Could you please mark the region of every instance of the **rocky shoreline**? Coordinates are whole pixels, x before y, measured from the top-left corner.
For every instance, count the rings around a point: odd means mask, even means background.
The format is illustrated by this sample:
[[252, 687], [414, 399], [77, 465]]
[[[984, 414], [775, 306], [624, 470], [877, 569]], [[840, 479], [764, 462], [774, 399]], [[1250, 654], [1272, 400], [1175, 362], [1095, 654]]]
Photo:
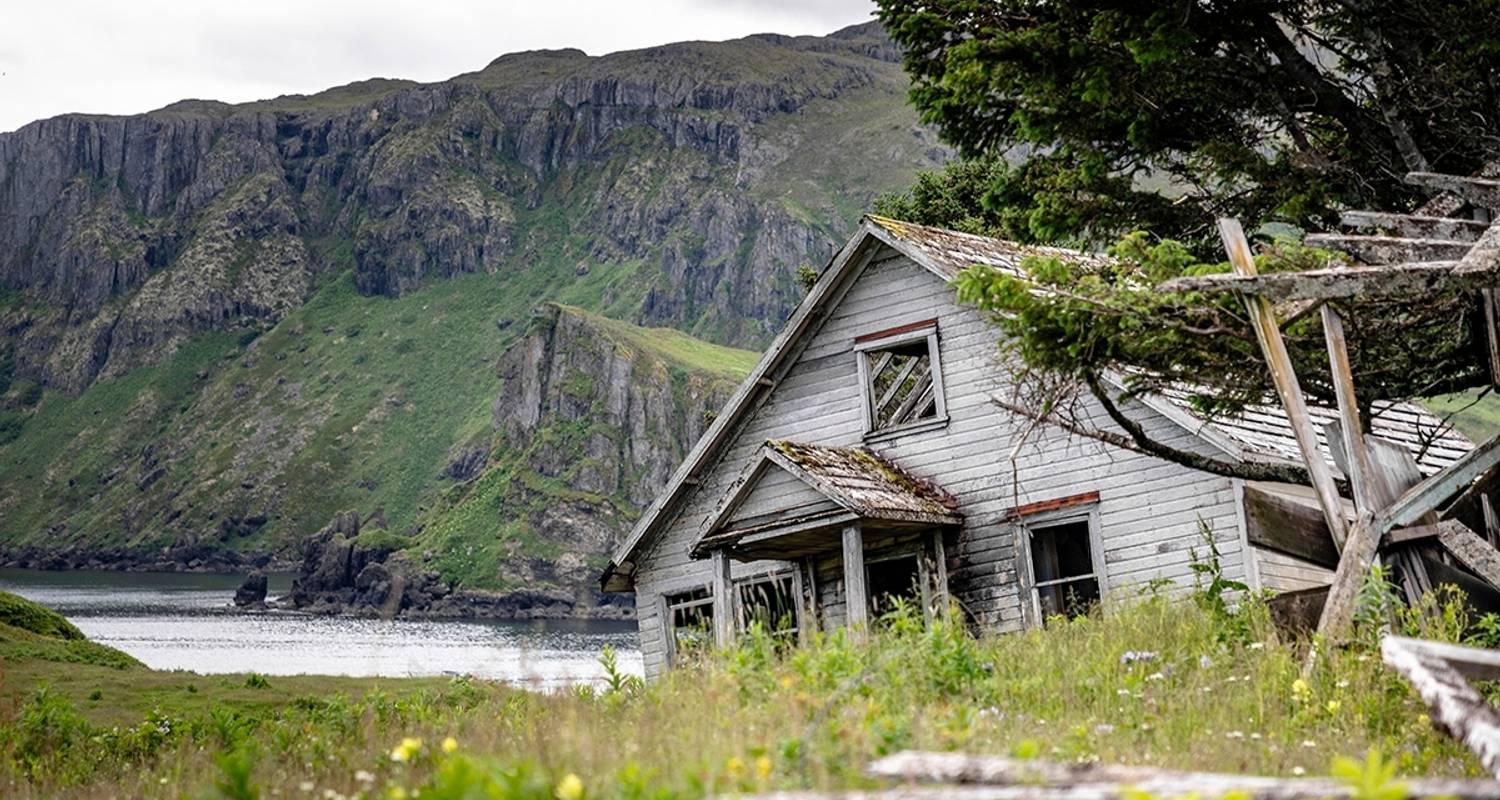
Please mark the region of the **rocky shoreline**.
[[428, 569], [409, 551], [402, 548], [403, 540], [386, 531], [379, 511], [362, 520], [356, 512], [344, 512], [302, 543], [303, 557], [289, 594], [268, 600], [265, 572], [253, 571], [235, 594], [235, 606], [251, 610], [282, 609], [318, 614], [362, 617], [448, 619], [634, 619], [633, 598], [627, 595], [607, 595], [592, 591], [533, 590], [527, 589], [504, 592], [452, 587], [434, 570]]

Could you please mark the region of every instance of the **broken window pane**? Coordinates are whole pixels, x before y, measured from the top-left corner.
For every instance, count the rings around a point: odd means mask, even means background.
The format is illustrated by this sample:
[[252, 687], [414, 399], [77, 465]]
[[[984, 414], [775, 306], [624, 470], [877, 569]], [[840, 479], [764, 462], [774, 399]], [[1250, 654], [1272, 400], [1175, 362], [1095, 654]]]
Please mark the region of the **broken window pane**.
[[742, 629], [748, 629], [751, 624], [758, 624], [773, 635], [790, 637], [796, 634], [798, 626], [794, 585], [791, 575], [775, 575], [749, 581], [739, 586], [740, 606], [740, 622]]
[[673, 655], [678, 657], [705, 649], [712, 643], [713, 604], [712, 595], [707, 587], [700, 587], [689, 591], [666, 596], [668, 632], [671, 639]]
[[861, 354], [866, 360], [868, 384], [865, 388], [866, 399], [869, 404], [872, 430], [881, 430], [937, 416], [937, 401], [929, 338], [924, 338], [884, 348], [869, 350]]
[[1060, 615], [1077, 616], [1086, 613], [1100, 598], [1099, 584], [1094, 569], [1089, 523], [1086, 519], [1029, 528], [1031, 566], [1037, 600], [1043, 618]]

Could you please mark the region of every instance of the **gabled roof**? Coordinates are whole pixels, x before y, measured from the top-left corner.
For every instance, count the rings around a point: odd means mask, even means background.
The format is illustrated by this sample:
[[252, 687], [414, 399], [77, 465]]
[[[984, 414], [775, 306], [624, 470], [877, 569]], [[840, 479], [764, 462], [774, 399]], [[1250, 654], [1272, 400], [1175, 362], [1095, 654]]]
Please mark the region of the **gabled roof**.
[[[815, 329], [838, 299], [848, 279], [880, 245], [888, 245], [943, 280], [953, 280], [964, 268], [981, 263], [1022, 277], [1021, 262], [1030, 255], [1054, 256], [1082, 262], [1096, 262], [1100, 257], [1062, 248], [1025, 246], [1003, 240], [866, 215], [851, 238], [834, 257], [752, 371], [615, 552], [600, 581], [606, 591], [628, 591], [639, 549], [671, 517], [689, 490], [730, 441], [746, 415], [774, 389], [778, 375], [800, 351], [804, 334]], [[1193, 412], [1184, 397], [1141, 398], [1177, 424], [1237, 458], [1263, 458], [1301, 461], [1292, 441], [1286, 417], [1277, 408], [1254, 409], [1242, 418], [1205, 420]], [[1418, 452], [1417, 439], [1438, 420], [1412, 404], [1399, 404], [1373, 421], [1376, 433]], [[1473, 447], [1467, 440], [1449, 429], [1419, 460], [1425, 470], [1439, 468]]]
[[713, 547], [733, 543], [746, 535], [780, 527], [802, 525], [812, 521], [800, 518], [768, 520], [761, 524], [725, 529], [737, 507], [756, 487], [768, 469], [784, 470], [827, 500], [834, 507], [815, 511], [814, 516], [832, 519], [830, 512], [837, 512], [837, 518], [936, 525], [960, 524], [957, 499], [932, 483], [914, 477], [890, 461], [866, 449], [805, 444], [784, 440], [768, 440], [750, 465], [701, 530], [691, 552], [697, 558]]

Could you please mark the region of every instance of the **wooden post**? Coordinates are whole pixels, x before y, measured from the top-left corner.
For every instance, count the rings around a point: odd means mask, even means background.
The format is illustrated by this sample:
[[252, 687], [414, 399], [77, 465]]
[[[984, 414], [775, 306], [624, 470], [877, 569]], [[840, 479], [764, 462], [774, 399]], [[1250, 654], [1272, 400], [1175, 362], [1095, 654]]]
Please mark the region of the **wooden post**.
[[931, 535], [931, 553], [933, 561], [932, 580], [932, 604], [931, 613], [936, 617], [945, 614], [948, 608], [948, 582], [946, 568], [946, 558], [943, 529], [939, 528], [933, 531]]
[[[1306, 403], [1280, 332], [1271, 301], [1263, 297], [1246, 295], [1244, 299], [1261, 348], [1269, 366], [1275, 387], [1289, 418], [1290, 424], [1301, 451], [1326, 521], [1336, 543], [1342, 545], [1346, 538], [1346, 530], [1338, 492], [1330, 471], [1318, 448], [1316, 435], [1307, 411]], [[1223, 217], [1219, 222], [1221, 237], [1236, 274], [1246, 277], [1258, 275], [1249, 246], [1238, 220]]]
[[869, 612], [864, 557], [864, 548], [862, 532], [858, 522], [844, 527], [842, 534], [846, 619], [847, 625], [857, 637], [861, 637], [868, 623]]
[[733, 643], [735, 632], [733, 585], [731, 577], [731, 563], [726, 550], [721, 548], [712, 551], [711, 558], [713, 585], [713, 624], [715, 646], [724, 647]]
[[809, 642], [813, 632], [821, 628], [818, 613], [816, 578], [816, 566], [813, 558], [802, 558], [796, 564], [798, 603], [798, 620], [799, 640], [803, 643]]

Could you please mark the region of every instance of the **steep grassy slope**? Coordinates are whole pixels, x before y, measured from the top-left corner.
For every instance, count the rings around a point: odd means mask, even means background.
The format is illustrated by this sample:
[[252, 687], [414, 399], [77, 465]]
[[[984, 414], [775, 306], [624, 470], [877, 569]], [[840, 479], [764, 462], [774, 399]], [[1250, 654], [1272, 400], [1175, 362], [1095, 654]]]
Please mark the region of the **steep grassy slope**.
[[608, 392], [590, 398], [583, 383], [545, 380], [550, 396], [580, 395], [520, 423], [495, 408], [507, 355], [537, 333], [531, 310], [544, 300], [567, 304], [572, 338], [608, 340], [616, 351], [646, 354], [620, 373], [623, 387], [665, 419], [699, 418], [752, 358], [707, 343], [758, 349], [801, 296], [793, 272], [832, 253], [872, 195], [897, 188], [945, 155], [904, 104], [905, 78], [879, 29], [867, 25], [822, 38], [760, 36], [727, 43], [692, 43], [592, 58], [574, 50], [515, 54], [441, 84], [372, 80], [316, 94], [235, 106], [194, 100], [136, 117], [67, 116], [0, 136], [0, 554], [27, 564], [222, 567], [297, 556], [298, 543], [341, 510], [382, 511], [391, 532], [416, 539], [449, 576], [491, 587], [576, 583], [642, 506], [696, 430], [633, 429], [623, 416], [592, 431], [582, 417], [607, 409]]

